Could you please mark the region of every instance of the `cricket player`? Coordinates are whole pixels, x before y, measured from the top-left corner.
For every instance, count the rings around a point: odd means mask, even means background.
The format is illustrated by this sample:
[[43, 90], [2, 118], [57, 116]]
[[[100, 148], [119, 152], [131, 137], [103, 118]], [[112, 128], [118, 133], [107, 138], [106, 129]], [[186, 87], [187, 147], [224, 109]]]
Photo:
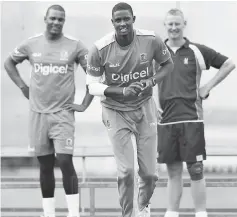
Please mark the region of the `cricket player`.
[[[132, 8], [128, 3], [117, 3], [112, 10], [112, 21], [115, 31], [105, 36], [94, 44], [88, 55], [87, 79], [90, 94], [101, 97], [103, 123], [107, 129], [109, 138], [112, 144], [117, 165], [118, 181], [118, 188], [123, 217], [131, 217], [133, 212], [134, 182], [134, 156], [133, 145], [137, 145], [137, 159], [139, 167], [139, 175], [142, 180], [142, 184], [139, 189], [138, 203], [139, 209], [139, 217], [150, 217], [150, 201], [158, 178], [155, 170], [156, 166], [157, 148], [157, 116], [156, 107], [152, 97], [152, 88], [166, 76], [173, 69], [173, 65], [170, 54], [162, 40], [152, 31], [134, 29], [133, 26], [135, 19]], [[153, 74], [152, 64], [153, 58], [162, 66], [155, 76]]]
[[[44, 213], [44, 217], [55, 217], [54, 193], [55, 187], [54, 169], [55, 161], [55, 153], [60, 168], [62, 172], [63, 181], [63, 185], [66, 195], [66, 199], [69, 213], [68, 217], [79, 217], [78, 179], [74, 167], [72, 159], [74, 147], [74, 133], [75, 129], [74, 124], [75, 122], [74, 111], [67, 109], [69, 104], [79, 112], [84, 112], [94, 97], [89, 94], [88, 87], [82, 105], [74, 105], [75, 86], [74, 75], [75, 68], [74, 64], [80, 65], [86, 71], [88, 50], [82, 42], [63, 35], [62, 31], [65, 21], [65, 9], [59, 5], [53, 5], [48, 8], [44, 19], [46, 26], [46, 30], [43, 34], [27, 39], [14, 50], [5, 62], [5, 69], [12, 80], [20, 89], [24, 95], [30, 101], [30, 144], [34, 149], [40, 165], [40, 183], [42, 194], [42, 202]], [[28, 60], [32, 66], [31, 78], [29, 88], [20, 76], [16, 66], [25, 60]]]
[[[171, 9], [167, 14], [164, 23], [169, 38], [165, 42], [171, 54], [174, 64], [174, 70], [166, 76], [164, 80], [158, 84], [159, 88], [159, 98], [162, 111], [163, 109], [161, 122], [158, 126], [158, 154], [159, 152], [158, 162], [167, 164], [168, 176], [168, 208], [165, 217], [179, 217], [179, 208], [183, 185], [182, 180], [183, 162], [185, 162], [191, 179], [191, 191], [196, 213], [195, 217], [207, 217], [206, 206], [206, 192], [205, 181], [203, 173], [203, 162], [206, 158], [202, 101], [208, 97], [211, 90], [225, 78], [235, 67], [234, 63], [227, 57], [206, 46], [191, 42], [184, 36], [184, 30], [187, 23], [181, 10], [177, 9]], [[209, 70], [211, 66], [219, 70], [217, 74], [208, 82], [204, 86], [200, 87], [200, 82], [202, 70]]]

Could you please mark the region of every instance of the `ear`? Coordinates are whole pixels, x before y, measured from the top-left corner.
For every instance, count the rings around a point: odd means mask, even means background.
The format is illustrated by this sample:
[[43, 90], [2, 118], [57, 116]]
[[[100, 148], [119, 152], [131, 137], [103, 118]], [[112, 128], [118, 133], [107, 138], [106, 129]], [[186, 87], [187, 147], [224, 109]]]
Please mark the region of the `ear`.
[[46, 24], [46, 19], [47, 19], [45, 15], [44, 17], [44, 21]]
[[136, 18], [136, 16], [133, 16], [133, 24], [135, 22]]
[[187, 25], [187, 21], [185, 19], [184, 21], [184, 25], [186, 26]]
[[114, 26], [113, 18], [111, 18], [112, 25]]

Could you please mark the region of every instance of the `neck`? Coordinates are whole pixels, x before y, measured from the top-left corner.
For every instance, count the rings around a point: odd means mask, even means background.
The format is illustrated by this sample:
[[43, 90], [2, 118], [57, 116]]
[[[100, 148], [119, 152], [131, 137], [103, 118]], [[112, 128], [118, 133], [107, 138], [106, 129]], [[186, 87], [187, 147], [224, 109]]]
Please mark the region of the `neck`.
[[169, 47], [180, 47], [185, 44], [186, 40], [184, 38], [181, 38], [177, 39], [169, 39], [167, 43]]
[[57, 39], [61, 38], [62, 34], [63, 33], [61, 33], [57, 35], [51, 34], [47, 32], [46, 31], [45, 35], [48, 40], [59, 40]]
[[130, 32], [129, 34], [122, 36], [124, 35], [117, 35], [116, 33], [115, 37], [116, 35], [116, 40], [118, 44], [122, 47], [124, 47], [130, 45], [132, 43], [134, 36], [134, 31]]

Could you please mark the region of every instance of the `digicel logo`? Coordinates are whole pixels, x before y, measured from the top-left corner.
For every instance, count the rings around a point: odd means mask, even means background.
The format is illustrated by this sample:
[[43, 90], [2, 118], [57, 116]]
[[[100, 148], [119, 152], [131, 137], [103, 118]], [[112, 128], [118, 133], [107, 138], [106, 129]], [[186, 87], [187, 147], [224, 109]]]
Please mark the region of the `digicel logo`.
[[149, 71], [147, 66], [146, 69], [139, 72], [131, 72], [127, 74], [117, 74], [113, 73], [112, 76], [112, 80], [116, 81], [127, 82], [131, 81], [132, 80], [137, 80], [137, 79], [149, 77]]
[[43, 75], [56, 74], [66, 74], [67, 72], [68, 67], [67, 63], [65, 66], [59, 66], [51, 64], [47, 65], [43, 65], [42, 63], [38, 64], [40, 63], [35, 63], [34, 65], [34, 69], [35, 73], [42, 73]]

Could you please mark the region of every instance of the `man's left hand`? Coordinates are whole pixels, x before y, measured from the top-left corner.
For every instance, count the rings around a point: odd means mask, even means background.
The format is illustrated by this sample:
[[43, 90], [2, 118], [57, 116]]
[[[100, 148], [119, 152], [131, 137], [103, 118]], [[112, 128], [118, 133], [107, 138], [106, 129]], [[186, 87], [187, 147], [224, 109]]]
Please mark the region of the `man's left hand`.
[[82, 104], [78, 105], [80, 104], [68, 104], [70, 105], [66, 105], [65, 109], [69, 110], [69, 111], [84, 112], [86, 110], [86, 106]]
[[210, 89], [208, 86], [204, 86], [200, 88], [199, 89], [199, 94], [200, 98], [204, 100], [208, 98], [209, 97]]
[[152, 78], [148, 78], [150, 79], [142, 80], [140, 82], [143, 86], [143, 90], [149, 88], [151, 88], [155, 86], [154, 82]]
[[149, 91], [151, 90], [149, 89], [152, 89], [155, 85], [153, 80], [151, 79], [153, 78], [148, 78], [150, 79], [141, 80], [140, 83], [141, 83], [143, 87], [141, 93], [137, 96], [139, 96]]

